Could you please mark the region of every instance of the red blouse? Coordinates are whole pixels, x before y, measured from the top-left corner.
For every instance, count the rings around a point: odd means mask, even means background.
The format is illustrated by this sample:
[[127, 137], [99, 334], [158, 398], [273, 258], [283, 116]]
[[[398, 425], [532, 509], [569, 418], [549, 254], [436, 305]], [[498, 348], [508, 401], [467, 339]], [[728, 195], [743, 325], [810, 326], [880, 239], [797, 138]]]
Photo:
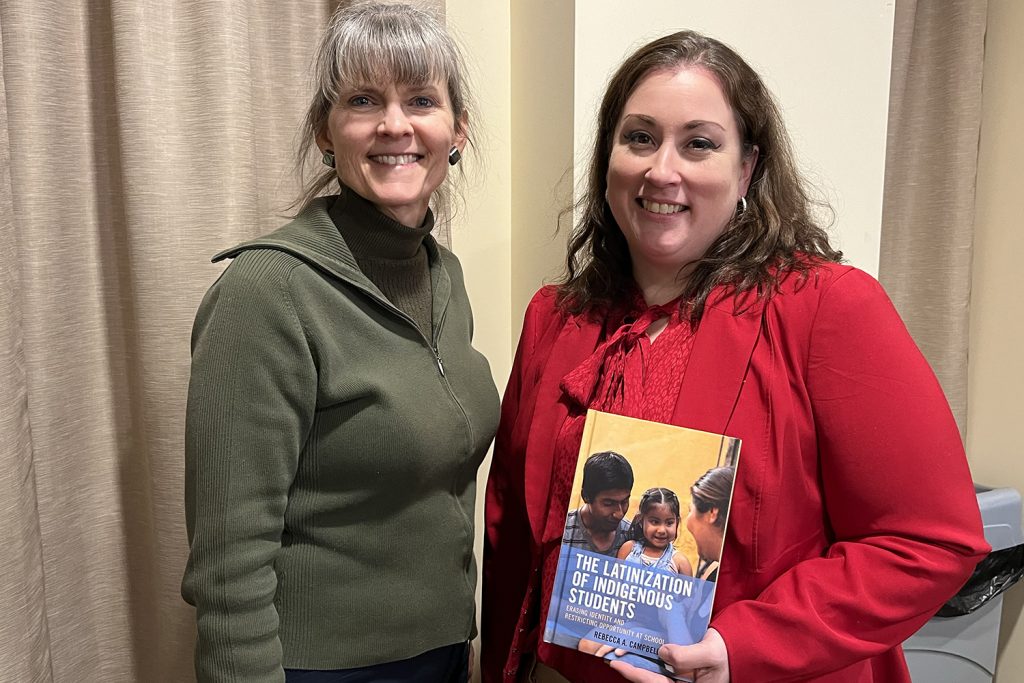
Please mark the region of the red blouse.
[[[653, 421], [668, 422], [679, 393], [693, 341], [693, 334], [689, 320], [681, 315], [678, 301], [649, 308], [638, 295], [631, 306], [622, 313], [609, 317], [606, 327], [617, 327], [589, 357], [562, 379], [561, 390], [569, 410], [555, 441], [551, 475], [551, 491], [545, 525], [545, 553], [539, 578], [541, 591], [531, 586], [532, 603], [524, 619], [533, 636], [523, 643], [525, 651], [550, 646], [539, 642], [540, 628], [548, 609], [557, 566], [559, 542], [563, 533], [587, 410], [591, 409]], [[649, 326], [667, 317], [667, 325], [652, 342], [648, 334]]]

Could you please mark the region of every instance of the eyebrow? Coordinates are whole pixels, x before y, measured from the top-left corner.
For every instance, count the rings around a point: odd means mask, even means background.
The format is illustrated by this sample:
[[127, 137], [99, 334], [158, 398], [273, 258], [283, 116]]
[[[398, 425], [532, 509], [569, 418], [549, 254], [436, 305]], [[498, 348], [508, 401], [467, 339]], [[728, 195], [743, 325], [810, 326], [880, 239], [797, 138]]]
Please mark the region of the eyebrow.
[[[444, 89], [438, 86], [438, 84], [430, 82], [422, 83], [397, 83], [399, 90], [410, 90], [414, 92], [427, 92], [433, 94], [438, 94], [444, 92]], [[378, 95], [383, 93], [383, 89], [377, 84], [362, 83], [349, 86], [343, 86], [338, 90], [343, 94], [347, 94], [368, 93]]]
[[[701, 120], [695, 120], [686, 123], [683, 127], [687, 130], [692, 130], [707, 126], [713, 127], [725, 131], [725, 127], [718, 123], [713, 121]], [[637, 119], [649, 125], [658, 125], [658, 121], [653, 117], [643, 114], [628, 114], [623, 117], [623, 122], [633, 119]]]

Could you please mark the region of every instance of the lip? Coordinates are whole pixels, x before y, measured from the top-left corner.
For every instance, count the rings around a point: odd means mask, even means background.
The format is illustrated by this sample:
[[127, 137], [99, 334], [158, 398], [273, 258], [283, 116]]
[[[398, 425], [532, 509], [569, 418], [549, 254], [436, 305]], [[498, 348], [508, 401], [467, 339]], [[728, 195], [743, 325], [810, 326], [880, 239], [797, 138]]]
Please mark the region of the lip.
[[690, 207], [682, 203], [665, 199], [639, 197], [635, 200], [639, 208], [648, 214], [670, 216], [689, 211]]
[[425, 157], [421, 154], [407, 152], [402, 153], [386, 153], [370, 154], [366, 156], [372, 163], [383, 166], [404, 166], [414, 164]]

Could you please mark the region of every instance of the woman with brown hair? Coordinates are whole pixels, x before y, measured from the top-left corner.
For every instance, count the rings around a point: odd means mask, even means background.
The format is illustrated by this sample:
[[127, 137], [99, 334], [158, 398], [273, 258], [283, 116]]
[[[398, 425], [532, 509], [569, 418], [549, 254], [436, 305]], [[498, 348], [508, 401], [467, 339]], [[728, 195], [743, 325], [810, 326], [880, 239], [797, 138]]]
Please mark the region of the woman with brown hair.
[[779, 110], [760, 77], [729, 46], [685, 30], [654, 41], [633, 52], [612, 76], [601, 104], [597, 129], [562, 282], [538, 291], [529, 307], [504, 403], [487, 492], [484, 581], [483, 666], [486, 683], [530, 677], [598, 683], [659, 678], [647, 672], [540, 642], [585, 414], [591, 408], [738, 437], [742, 445], [710, 628], [701, 643], [662, 646], [659, 656], [677, 671], [695, 670], [700, 683], [792, 681], [904, 683], [910, 681], [899, 645], [957, 590], [987, 550], [962, 443], [940, 387], [877, 281], [844, 264], [812, 212], [813, 203], [795, 165]]
[[716, 582], [723, 546], [735, 471], [733, 467], [720, 467], [711, 469], [699, 478], [691, 488], [691, 505], [685, 524], [696, 543], [699, 560], [695, 577]]

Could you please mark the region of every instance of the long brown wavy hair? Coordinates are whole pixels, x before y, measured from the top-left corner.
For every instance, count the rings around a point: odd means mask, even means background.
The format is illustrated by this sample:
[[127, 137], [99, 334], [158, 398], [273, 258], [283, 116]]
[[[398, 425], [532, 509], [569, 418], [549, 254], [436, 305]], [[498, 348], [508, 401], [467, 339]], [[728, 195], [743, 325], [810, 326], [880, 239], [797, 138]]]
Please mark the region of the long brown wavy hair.
[[725, 230], [695, 265], [684, 286], [682, 302], [694, 324], [701, 318], [710, 291], [724, 284], [734, 296], [754, 289], [760, 298], [770, 296], [790, 273], [804, 274], [818, 261], [840, 261], [843, 255], [829, 244], [827, 233], [811, 213], [816, 205], [831, 213], [827, 204], [812, 197], [798, 171], [778, 105], [758, 74], [733, 50], [721, 42], [692, 31], [681, 31], [650, 42], [634, 52], [617, 70], [607, 86], [598, 115], [598, 126], [582, 194], [575, 207], [578, 219], [569, 240], [565, 274], [558, 284], [558, 304], [569, 313], [591, 312], [615, 305], [634, 285], [628, 245], [605, 199], [609, 161], [616, 129], [629, 96], [648, 73], [700, 65], [716, 76], [737, 120], [744, 153], [749, 155], [755, 145], [759, 151], [747, 196], [747, 210], [736, 213]]

